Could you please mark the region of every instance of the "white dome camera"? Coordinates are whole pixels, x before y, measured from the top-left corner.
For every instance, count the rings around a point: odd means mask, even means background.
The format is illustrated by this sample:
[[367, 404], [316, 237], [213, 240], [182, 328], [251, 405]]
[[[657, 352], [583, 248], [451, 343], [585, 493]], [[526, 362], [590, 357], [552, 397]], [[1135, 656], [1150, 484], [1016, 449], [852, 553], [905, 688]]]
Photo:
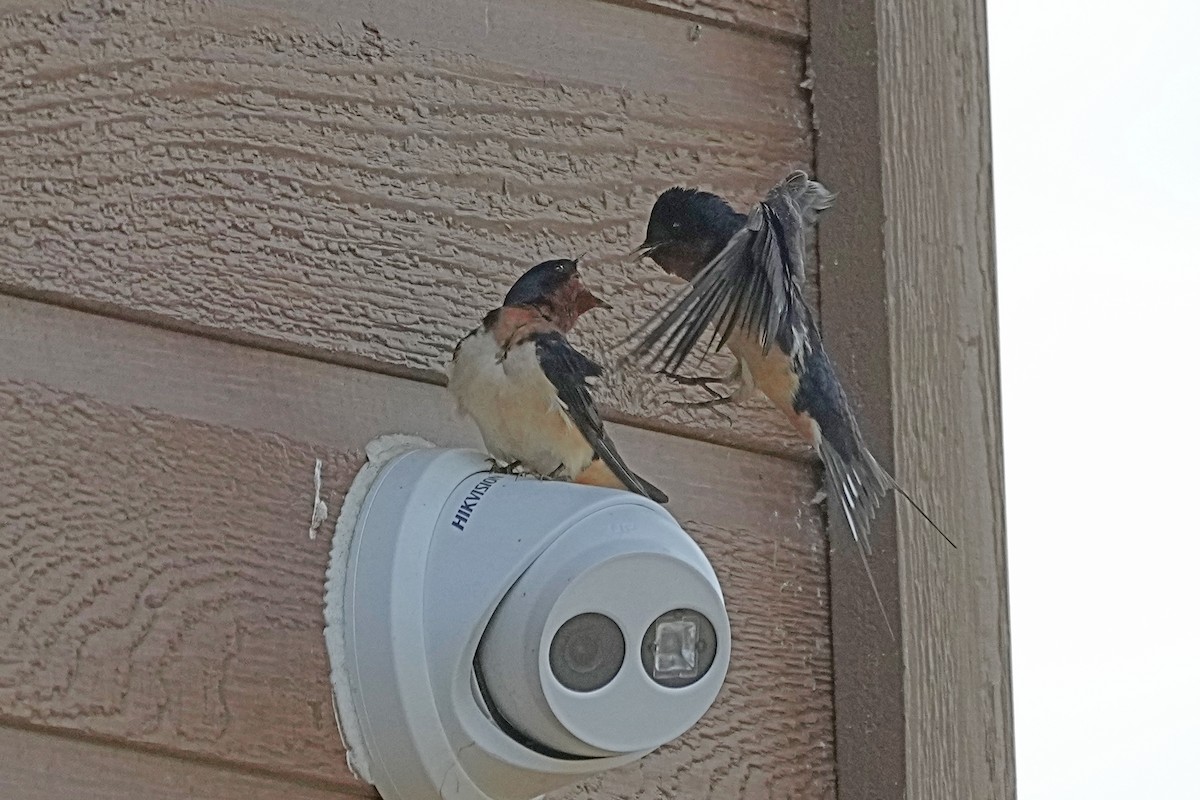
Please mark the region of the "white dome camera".
[[383, 464], [359, 507], [340, 582], [331, 566], [330, 592], [340, 591], [341, 653], [331, 640], [336, 705], [353, 766], [389, 800], [524, 800], [641, 757], [685, 732], [709, 709], [722, 685], [730, 657], [730, 627], [716, 575], [700, 549], [661, 506], [629, 492], [489, 473], [487, 460], [471, 450], [414, 450]]

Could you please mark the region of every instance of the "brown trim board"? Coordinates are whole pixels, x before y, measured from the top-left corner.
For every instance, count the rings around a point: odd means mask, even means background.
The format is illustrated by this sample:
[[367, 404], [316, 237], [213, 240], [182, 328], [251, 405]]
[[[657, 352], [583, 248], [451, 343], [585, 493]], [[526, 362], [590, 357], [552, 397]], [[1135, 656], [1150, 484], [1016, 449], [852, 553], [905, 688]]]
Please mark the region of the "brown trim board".
[[878, 457], [960, 543], [952, 550], [909, 509], [887, 506], [879, 521], [872, 567], [897, 638], [890, 639], [843, 520], [830, 515], [830, 559], [838, 798], [958, 799], [1015, 798], [1001, 449], [990, 138], [984, 0], [947, 0], [917, 4], [894, 0], [813, 0], [810, 10], [816, 173], [841, 196], [820, 230], [821, 325]]

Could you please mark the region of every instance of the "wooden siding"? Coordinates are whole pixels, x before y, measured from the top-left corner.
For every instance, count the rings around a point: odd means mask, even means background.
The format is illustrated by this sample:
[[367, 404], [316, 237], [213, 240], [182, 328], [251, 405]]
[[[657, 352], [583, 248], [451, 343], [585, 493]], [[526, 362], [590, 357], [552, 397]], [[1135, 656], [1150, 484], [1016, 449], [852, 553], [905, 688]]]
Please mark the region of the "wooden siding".
[[[362, 446], [380, 432], [400, 430], [448, 445], [472, 444], [477, 434], [454, 416], [442, 388], [21, 300], [0, 298], [0, 442], [4, 539], [0, 539], [0, 719], [131, 744], [244, 774], [266, 774], [354, 791], [332, 715], [320, 611], [331, 522], [308, 540], [315, 459], [325, 462], [323, 494], [336, 517], [339, 499], [363, 459]], [[653, 786], [673, 797], [833, 797], [831, 661], [824, 543], [811, 469], [794, 462], [616, 425], [614, 435], [631, 461], [657, 477], [672, 496], [671, 509], [712, 557], [726, 591], [737, 636], [731, 671], [721, 699], [697, 729], [636, 766], [604, 776], [564, 796], [635, 797]]]
[[[0, 100], [0, 115], [12, 121], [0, 129], [0, 216], [12, 225], [0, 239], [0, 290], [274, 349], [436, 382], [452, 345], [496, 303], [513, 279], [536, 260], [589, 253], [584, 270], [619, 311], [586, 319], [577, 333], [581, 346], [603, 358], [675, 285], [655, 267], [628, 263], [656, 193], [678, 181], [716, 187], [749, 204], [791, 166], [811, 159], [801, 48], [734, 28], [704, 29], [696, 40], [686, 19], [593, 0], [545, 0], [343, 3], [133, 0], [114, 4], [97, 0], [46, 13], [37, 8], [11, 13], [0, 28], [0, 74], [12, 77]], [[776, 453], [799, 451], [798, 441], [763, 402], [736, 411], [733, 426], [715, 411], [686, 410], [667, 402], [675, 387], [633, 371], [616, 371], [605, 383], [599, 399], [631, 422]]]
[[[338, 792], [367, 793], [349, 774], [333, 722], [321, 634], [322, 579], [330, 525], [312, 542], [306, 536], [315, 458], [325, 462], [324, 490], [333, 514], [370, 438], [397, 430], [447, 445], [479, 445], [471, 423], [452, 418], [440, 375], [451, 346], [535, 259], [588, 252], [587, 276], [618, 310], [582, 321], [580, 346], [611, 364], [614, 346], [672, 287], [660, 272], [625, 261], [657, 191], [677, 181], [704, 182], [748, 204], [776, 174], [811, 157], [807, 93], [803, 88], [804, 4], [786, 0], [421, 2], [201, 0], [0, 0], [0, 220], [0, 424], [6, 482], [0, 492], [0, 721], [12, 724], [6, 744], [43, 754], [9, 778], [20, 791], [71, 794], [80, 772], [31, 773], [78, 751], [109, 795], [160, 797], [162, 784], [146, 770], [177, 772], [179, 787], [219, 772], [210, 794], [273, 793], [256, 776]], [[596, 779], [564, 796], [639, 797], [652, 787], [671, 796], [832, 798], [832, 686], [826, 556], [811, 466], [746, 451], [797, 454], [797, 442], [761, 403], [725, 418], [671, 406], [672, 386], [616, 371], [601, 396], [615, 419], [744, 448], [740, 451], [633, 428], [615, 431], [630, 460], [673, 495], [671, 508], [709, 551], [725, 583], [738, 636], [728, 685], [702, 727], [634, 767]]]
[[292, 781], [271, 775], [229, 770], [221, 766], [176, 758], [144, 749], [135, 749], [123, 742], [116, 744], [49, 733], [44, 730], [0, 727], [0, 796], [10, 800], [126, 800], [145, 797], [157, 800], [333, 800], [366, 795], [363, 789], [350, 793], [309, 783]]
[[964, 546], [949, 552], [908, 514], [886, 513], [873, 566], [900, 639], [889, 640], [842, 523], [832, 520], [828, 545], [816, 471], [793, 435], [761, 400], [723, 415], [673, 406], [686, 391], [616, 369], [600, 394], [619, 444], [635, 467], [672, 494], [671, 509], [711, 555], [729, 598], [736, 648], [727, 688], [702, 725], [646, 760], [555, 796], [599, 798], [1011, 798], [1013, 787], [982, 1], [792, 0], [394, 0], [0, 0], [0, 475], [0, 797], [321, 797], [373, 795], [347, 771], [332, 716], [321, 630], [322, 580], [331, 522], [309, 541], [313, 462], [322, 458], [331, 519], [370, 439], [399, 431], [447, 445], [479, 445], [438, 384], [450, 347], [535, 259], [585, 253], [584, 274], [617, 309], [585, 317], [575, 338], [605, 364], [616, 365], [616, 345], [674, 286], [656, 269], [626, 261], [657, 191], [678, 182], [719, 189], [744, 206], [792, 165], [813, 166], [841, 196], [823, 227], [809, 287], [872, 442]]

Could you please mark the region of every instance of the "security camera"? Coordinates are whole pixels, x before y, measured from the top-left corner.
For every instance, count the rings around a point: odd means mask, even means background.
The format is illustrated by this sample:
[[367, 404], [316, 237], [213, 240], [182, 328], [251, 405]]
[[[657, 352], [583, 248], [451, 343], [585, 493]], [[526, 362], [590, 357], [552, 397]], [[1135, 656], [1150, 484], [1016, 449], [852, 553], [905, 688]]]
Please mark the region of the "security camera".
[[525, 800], [607, 769], [633, 762], [687, 731], [713, 704], [727, 672], [731, 632], [717, 577], [701, 550], [660, 505], [629, 492], [493, 473], [483, 455], [467, 450], [417, 449], [370, 468], [347, 496], [331, 556], [326, 612], [335, 701], [351, 765], [388, 800]]

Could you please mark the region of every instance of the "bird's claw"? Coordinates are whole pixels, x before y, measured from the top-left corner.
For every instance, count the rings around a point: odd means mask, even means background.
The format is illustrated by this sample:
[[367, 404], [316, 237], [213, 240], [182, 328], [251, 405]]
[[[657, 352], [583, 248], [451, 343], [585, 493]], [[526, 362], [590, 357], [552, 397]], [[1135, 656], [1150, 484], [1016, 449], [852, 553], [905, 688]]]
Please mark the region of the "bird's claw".
[[727, 396], [722, 396], [718, 395], [712, 399], [701, 401], [686, 401], [672, 400], [666, 401], [671, 405], [684, 408], [698, 409], [711, 408], [728, 423], [732, 424], [732, 418], [721, 406], [732, 403], [735, 399], [733, 395]]
[[522, 473], [523, 469], [520, 461], [513, 461], [506, 464], [501, 464], [501, 462], [494, 458], [489, 458], [488, 460], [491, 466], [489, 470], [493, 473], [511, 475], [518, 475]]
[[729, 382], [725, 379], [716, 377], [694, 376], [686, 376], [664, 371], [663, 375], [678, 385], [685, 386], [698, 386], [710, 395], [710, 399], [702, 401], [669, 400], [669, 404], [680, 407], [697, 409], [704, 408], [712, 408], [728, 422], [732, 424], [732, 418], [718, 407], [734, 402], [737, 394], [723, 395], [712, 387], [713, 383], [725, 384]]
[[706, 401], [711, 403], [717, 400], [726, 401], [729, 400], [712, 388], [712, 384], [717, 383], [723, 384], [727, 382], [723, 379], [718, 377], [685, 376], [674, 373], [664, 372], [663, 375], [678, 385], [685, 386], [698, 386], [706, 391], [715, 400], [711, 401]]
[[735, 400], [733, 395], [726, 396], [718, 395], [708, 400], [696, 401], [668, 400], [670, 404], [682, 407], [695, 408], [716, 408], [720, 406], [732, 403]]

